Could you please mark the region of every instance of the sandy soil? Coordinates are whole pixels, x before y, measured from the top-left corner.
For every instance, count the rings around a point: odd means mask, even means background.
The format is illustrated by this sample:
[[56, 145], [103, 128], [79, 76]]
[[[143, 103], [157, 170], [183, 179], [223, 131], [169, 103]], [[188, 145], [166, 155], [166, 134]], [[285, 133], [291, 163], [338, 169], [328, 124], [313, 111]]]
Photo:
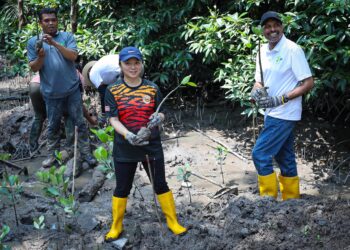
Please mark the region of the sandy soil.
[[[301, 199], [282, 202], [279, 196], [277, 200], [259, 196], [257, 192], [257, 177], [250, 155], [253, 144], [253, 131], [250, 119], [246, 120], [240, 114], [242, 110], [217, 102], [200, 108], [200, 115], [196, 106], [190, 101], [184, 101], [181, 109], [177, 108], [178, 99], [167, 102], [169, 109], [163, 131], [163, 144], [165, 155], [167, 181], [174, 194], [179, 221], [189, 229], [188, 233], [181, 237], [172, 235], [166, 227], [165, 221], [160, 209], [155, 210], [152, 188], [142, 168], [137, 171], [135, 182], [138, 189], [133, 189], [129, 197], [122, 238], [127, 240], [126, 244], [119, 242], [106, 243], [102, 240], [109, 229], [111, 221], [110, 201], [115, 185], [115, 179], [107, 179], [92, 202], [81, 202], [76, 216], [65, 216], [56, 210], [50, 200], [44, 196], [35, 174], [45, 156], [45, 148], [41, 149], [41, 154], [32, 159], [14, 162], [22, 167], [27, 166], [30, 176], [21, 176], [26, 194], [18, 197], [16, 205], [20, 226], [16, 226], [14, 213], [9, 199], [0, 195], [0, 224], [10, 225], [11, 231], [5, 238], [3, 243], [15, 249], [116, 249], [118, 243], [125, 249], [330, 249], [349, 249], [350, 241], [350, 181], [348, 175], [349, 130], [345, 127], [336, 127], [321, 119], [313, 117], [309, 112], [305, 112], [303, 120], [297, 127], [296, 149], [299, 175], [301, 179]], [[1, 149], [3, 154], [13, 145], [21, 149], [16, 151], [17, 157], [26, 155], [28, 132], [32, 114], [31, 106], [24, 102], [2, 105], [1, 114]], [[189, 178], [192, 188], [185, 188], [177, 178], [179, 167], [189, 166], [193, 174]], [[86, 168], [81, 176], [76, 179], [76, 196], [83, 187], [91, 181], [93, 169]], [[228, 149], [237, 155], [228, 153], [220, 166], [218, 159], [218, 142], [227, 145]], [[33, 227], [33, 219], [45, 215], [45, 228], [39, 231]], [[7, 167], [8, 171], [15, 174], [19, 171]], [[258, 120], [260, 130], [263, 122], [261, 116]], [[161, 222], [157, 218], [157, 213], [161, 216]]]

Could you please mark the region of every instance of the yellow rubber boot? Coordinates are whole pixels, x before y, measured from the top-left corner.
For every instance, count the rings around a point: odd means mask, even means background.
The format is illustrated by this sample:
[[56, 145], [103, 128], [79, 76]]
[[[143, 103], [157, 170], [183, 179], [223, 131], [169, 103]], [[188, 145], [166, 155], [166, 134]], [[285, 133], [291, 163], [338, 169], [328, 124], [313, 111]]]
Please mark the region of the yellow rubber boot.
[[187, 230], [187, 229], [183, 227], [178, 223], [176, 213], [175, 204], [172, 192], [168, 190], [168, 192], [158, 195], [157, 196], [162, 210], [166, 218], [166, 220], [168, 227], [173, 233], [177, 235], [184, 234]]
[[127, 198], [120, 198], [113, 196], [112, 199], [112, 214], [113, 220], [110, 231], [105, 235], [105, 241], [113, 241], [117, 239], [123, 230], [123, 225], [122, 225], [125, 212], [127, 203]]
[[276, 174], [274, 171], [272, 174], [264, 176], [258, 175], [259, 188], [260, 196], [273, 196], [271, 197], [277, 198], [278, 191], [277, 178]]
[[299, 182], [299, 178], [298, 176], [292, 177], [285, 177], [279, 174], [280, 190], [282, 194], [282, 199], [285, 200], [292, 199], [296, 199], [300, 198]]

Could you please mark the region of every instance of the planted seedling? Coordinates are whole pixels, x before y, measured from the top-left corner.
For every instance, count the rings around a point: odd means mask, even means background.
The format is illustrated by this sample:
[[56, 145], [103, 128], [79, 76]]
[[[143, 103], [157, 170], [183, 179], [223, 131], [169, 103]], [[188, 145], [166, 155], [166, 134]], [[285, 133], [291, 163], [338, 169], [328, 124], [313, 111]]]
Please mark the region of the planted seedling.
[[156, 117], [158, 114], [160, 109], [163, 104], [171, 94], [175, 92], [178, 88], [182, 86], [186, 86], [197, 87], [197, 86], [194, 82], [190, 82], [190, 79], [191, 75], [187, 75], [189, 76], [184, 77], [180, 84], [171, 91], [166, 95], [158, 106], [154, 114]]
[[43, 190], [45, 195], [53, 200], [54, 204], [54, 208], [56, 209], [57, 219], [58, 227], [59, 225], [59, 210], [63, 210], [64, 218], [66, 214], [71, 214], [75, 215], [78, 210], [78, 204], [75, 200], [74, 195], [68, 192], [69, 178], [64, 178], [64, 173], [66, 169], [65, 165], [58, 168], [52, 167], [47, 171], [38, 171], [36, 175], [39, 181], [44, 184]]
[[190, 203], [192, 203], [190, 189], [192, 185], [190, 181], [189, 182], [189, 177], [190, 177], [192, 173], [191, 172], [189, 163], [186, 163], [183, 167], [179, 167], [178, 170], [177, 180], [182, 181], [182, 183], [181, 185], [187, 188], [189, 195]]
[[[43, 230], [45, 228], [45, 224], [44, 222], [45, 218], [44, 215], [39, 216], [41, 217], [35, 218], [34, 217], [33, 224], [34, 228], [38, 230]], [[39, 238], [39, 231], [38, 233], [38, 240]]]
[[217, 156], [216, 156], [218, 164], [219, 164], [222, 178], [222, 182], [223, 184], [225, 183], [224, 178], [223, 167], [224, 161], [226, 158], [227, 154], [227, 150], [226, 148], [222, 146], [219, 146], [216, 148], [217, 152]]
[[97, 168], [108, 175], [105, 176], [110, 179], [114, 176], [114, 169], [113, 154], [112, 150], [113, 150], [114, 128], [111, 126], [107, 126], [106, 128], [102, 129], [91, 129], [91, 130], [104, 145], [105, 146], [99, 146], [93, 153], [99, 164]]
[[16, 208], [17, 198], [23, 190], [22, 186], [19, 180], [19, 176], [17, 175], [8, 175], [8, 173], [6, 167], [4, 167], [5, 171], [3, 178], [3, 180], [0, 187], [0, 194], [6, 195], [11, 202], [14, 212], [17, 228], [19, 224], [18, 221], [17, 210]]
[[0, 249], [3, 250], [8, 250], [12, 249], [8, 246], [4, 244], [3, 245], [3, 241], [6, 236], [10, 231], [10, 227], [6, 225], [3, 225], [2, 228], [0, 236]]

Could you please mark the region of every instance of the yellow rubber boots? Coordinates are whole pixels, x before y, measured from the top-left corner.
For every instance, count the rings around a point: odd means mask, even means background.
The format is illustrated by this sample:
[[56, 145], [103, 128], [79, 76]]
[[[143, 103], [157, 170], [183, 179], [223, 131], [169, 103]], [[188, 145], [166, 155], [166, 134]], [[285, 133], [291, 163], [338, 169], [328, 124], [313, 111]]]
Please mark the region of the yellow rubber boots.
[[105, 241], [113, 241], [117, 239], [123, 230], [123, 225], [122, 225], [125, 212], [127, 203], [127, 198], [120, 198], [112, 196], [112, 214], [113, 220], [110, 231], [105, 235]]
[[299, 178], [298, 176], [292, 177], [285, 177], [281, 175], [279, 175], [280, 190], [282, 194], [282, 198], [283, 200], [292, 199], [296, 199], [300, 198], [299, 182]]
[[258, 175], [258, 180], [259, 186], [260, 196], [271, 196], [277, 198], [278, 192], [277, 177], [275, 172], [272, 173], [272, 174], [265, 176]]
[[157, 196], [162, 210], [166, 218], [167, 223], [168, 227], [174, 234], [179, 235], [184, 233], [188, 230], [187, 229], [183, 227], [178, 223], [176, 213], [175, 204], [172, 192], [168, 190], [168, 192], [158, 195]]

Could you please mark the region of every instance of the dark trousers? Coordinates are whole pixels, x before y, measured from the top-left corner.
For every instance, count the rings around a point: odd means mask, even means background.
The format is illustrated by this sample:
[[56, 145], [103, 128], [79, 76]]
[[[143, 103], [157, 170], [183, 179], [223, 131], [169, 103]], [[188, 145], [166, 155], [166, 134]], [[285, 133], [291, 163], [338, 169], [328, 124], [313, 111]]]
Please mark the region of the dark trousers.
[[105, 112], [105, 106], [104, 101], [106, 89], [107, 89], [108, 85], [104, 84], [102, 84], [98, 87], [99, 97], [100, 95], [101, 110], [104, 115]]
[[[120, 162], [114, 161], [115, 167], [116, 182], [116, 186], [113, 196], [120, 198], [125, 198], [129, 195], [131, 190], [136, 169], [137, 169], [137, 162]], [[165, 193], [169, 191], [169, 188], [165, 179], [165, 172], [164, 159], [159, 159], [157, 160], [150, 160], [150, 166], [155, 192], [157, 195]], [[148, 176], [150, 179], [150, 174], [148, 168], [147, 162], [142, 162]]]

